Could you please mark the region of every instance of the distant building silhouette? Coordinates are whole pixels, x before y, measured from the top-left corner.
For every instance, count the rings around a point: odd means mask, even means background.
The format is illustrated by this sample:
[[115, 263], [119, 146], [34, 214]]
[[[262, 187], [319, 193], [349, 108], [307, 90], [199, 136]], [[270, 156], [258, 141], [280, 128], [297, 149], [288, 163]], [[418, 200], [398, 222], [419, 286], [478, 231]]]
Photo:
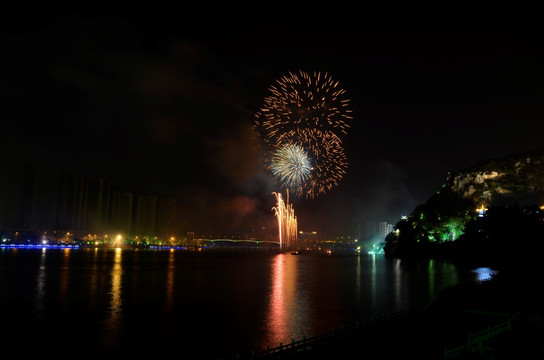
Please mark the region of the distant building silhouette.
[[87, 228], [87, 232], [90, 234], [94, 234], [101, 233], [105, 231], [109, 232], [109, 222], [111, 207], [111, 187], [109, 183], [102, 179], [91, 179], [89, 183], [88, 193]]
[[180, 231], [176, 227], [176, 218], [177, 204], [176, 199], [167, 197], [159, 197], [158, 199], [156, 229], [156, 233], [159, 238], [168, 239], [172, 237], [179, 237]]
[[133, 234], [142, 238], [146, 238], [151, 241], [156, 234], [157, 208], [157, 195], [145, 195], [141, 194], [137, 196], [135, 215], [135, 221]]
[[131, 234], [132, 223], [133, 201], [133, 195], [131, 192], [127, 192], [113, 191], [111, 203], [112, 203], [110, 217], [110, 224], [108, 232], [128, 234]]
[[66, 230], [75, 233], [77, 237], [86, 232], [87, 228], [86, 221], [87, 217], [88, 180], [86, 175], [75, 173], [62, 173], [60, 177], [60, 182], [58, 196], [57, 214], [56, 225], [56, 229], [62, 230]]
[[0, 176], [0, 227], [7, 230], [30, 229], [30, 222], [31, 206], [33, 190], [33, 176], [34, 169], [26, 163], [10, 162], [2, 167], [2, 176]]
[[365, 224], [362, 235], [364, 239], [370, 239], [378, 237], [384, 239], [388, 234], [394, 230], [394, 224], [391, 224], [385, 221], [367, 221]]
[[30, 227], [33, 229], [54, 229], [56, 226], [56, 222], [57, 208], [59, 199], [58, 198], [60, 182], [60, 171], [42, 170], [37, 172], [37, 176], [33, 185], [33, 195], [31, 211], [31, 218]]
[[98, 236], [122, 234], [125, 238], [138, 236], [152, 240], [156, 237], [164, 239], [179, 238], [182, 233], [183, 211], [186, 207], [180, 205], [176, 198], [151, 194], [136, 194], [120, 189], [115, 189], [105, 180], [74, 172], [65, 172], [48, 169], [38, 169], [27, 163], [8, 161], [0, 164], [0, 232], [31, 231], [39, 234], [48, 231], [71, 232], [77, 237], [83, 237], [87, 235]]

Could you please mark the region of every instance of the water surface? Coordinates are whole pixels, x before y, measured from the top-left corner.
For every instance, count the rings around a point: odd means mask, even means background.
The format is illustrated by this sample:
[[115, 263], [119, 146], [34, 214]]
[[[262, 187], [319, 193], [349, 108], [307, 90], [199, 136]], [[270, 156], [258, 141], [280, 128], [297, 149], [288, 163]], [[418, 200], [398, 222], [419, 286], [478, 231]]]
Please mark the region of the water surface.
[[58, 357], [73, 357], [76, 350], [80, 355], [103, 356], [188, 354], [196, 350], [199, 358], [215, 358], [249, 349], [259, 350], [307, 337], [371, 316], [425, 304], [442, 288], [462, 282], [478, 280], [486, 276], [481, 268], [478, 272], [461, 271], [450, 263], [431, 260], [407, 263], [377, 255], [338, 255], [310, 254], [295, 256], [285, 253], [251, 251], [193, 252], [178, 250], [81, 249], [0, 249], [0, 304], [2, 311], [2, 339], [21, 351], [54, 354]]

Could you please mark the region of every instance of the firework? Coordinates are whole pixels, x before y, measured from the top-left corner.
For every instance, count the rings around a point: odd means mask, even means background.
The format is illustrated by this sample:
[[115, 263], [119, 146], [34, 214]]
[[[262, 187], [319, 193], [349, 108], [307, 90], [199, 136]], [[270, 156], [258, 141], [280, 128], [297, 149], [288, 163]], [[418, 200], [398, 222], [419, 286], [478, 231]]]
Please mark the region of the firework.
[[273, 176], [289, 188], [297, 189], [304, 185], [309, 178], [313, 168], [305, 150], [300, 146], [293, 144], [286, 144], [277, 149], [272, 155], [269, 168], [271, 171]]
[[340, 139], [331, 132], [325, 132], [315, 129], [294, 131], [291, 135], [292, 143], [275, 148], [274, 152], [270, 154], [270, 158], [267, 162], [267, 167], [282, 188], [290, 189], [293, 194], [300, 197], [313, 198], [330, 190], [338, 184], [345, 174], [347, 169], [347, 159]]
[[347, 161], [341, 139], [347, 132], [352, 115], [349, 106], [349, 100], [345, 96], [345, 91], [326, 73], [315, 72], [311, 75], [300, 70], [299, 74], [291, 73], [280, 78], [275, 85], [270, 87], [270, 95], [265, 98], [264, 105], [255, 115], [254, 127], [264, 141], [267, 166], [276, 180], [285, 188], [292, 189], [295, 195], [311, 198], [326, 192], [336, 185], [346, 173]]
[[269, 88], [270, 95], [264, 98], [264, 106], [255, 115], [255, 125], [259, 130], [265, 142], [278, 146], [282, 143], [288, 133], [301, 129], [318, 129], [322, 131], [330, 131], [339, 136], [346, 134], [349, 127], [348, 123], [352, 118], [352, 112], [349, 108], [349, 101], [344, 90], [339, 87], [339, 83], [335, 81], [326, 73], [315, 72], [311, 75], [300, 70], [298, 74], [290, 72], [278, 80], [276, 84]]
[[308, 198], [313, 198], [320, 194], [324, 194], [332, 189], [333, 186], [337, 186], [347, 171], [347, 160], [341, 140], [334, 134], [330, 132], [325, 132], [314, 129], [302, 132], [303, 136], [299, 139], [299, 143], [308, 150], [311, 160], [314, 165], [314, 170], [309, 178], [297, 189], [296, 194]]
[[276, 198], [276, 206], [271, 209], [275, 211], [275, 214], [278, 220], [278, 239], [280, 248], [288, 247], [292, 247], [295, 245], [297, 238], [297, 219], [294, 213], [293, 207], [289, 203], [289, 194], [287, 191], [287, 198], [285, 202], [280, 193], [272, 193]]

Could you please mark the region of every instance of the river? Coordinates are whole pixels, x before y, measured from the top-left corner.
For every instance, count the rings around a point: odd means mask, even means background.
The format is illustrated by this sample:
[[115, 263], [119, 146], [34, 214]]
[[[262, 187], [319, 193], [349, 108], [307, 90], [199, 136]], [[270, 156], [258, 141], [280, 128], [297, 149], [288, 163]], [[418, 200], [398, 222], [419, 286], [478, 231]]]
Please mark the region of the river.
[[128, 356], [139, 357], [176, 355], [183, 358], [216, 359], [250, 349], [260, 350], [306, 337], [373, 316], [426, 304], [442, 288], [464, 282], [476, 281], [490, 275], [487, 269], [460, 270], [452, 263], [432, 260], [409, 262], [386, 258], [382, 255], [326, 254], [311, 254], [294, 255], [269, 251], [220, 251], [81, 249], [22, 249], [0, 248], [0, 303], [2, 314], [1, 341], [21, 353], [51, 355], [58, 359], [86, 355], [90, 358]]

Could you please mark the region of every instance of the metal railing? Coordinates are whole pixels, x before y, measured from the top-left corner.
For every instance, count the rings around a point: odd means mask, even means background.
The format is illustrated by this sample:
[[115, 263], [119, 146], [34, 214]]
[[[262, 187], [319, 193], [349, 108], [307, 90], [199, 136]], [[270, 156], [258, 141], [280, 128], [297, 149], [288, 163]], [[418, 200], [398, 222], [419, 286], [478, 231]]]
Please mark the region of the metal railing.
[[487, 350], [488, 350], [487, 343], [496, 336], [503, 333], [512, 331], [512, 317], [509, 317], [507, 321], [492, 326], [488, 326], [486, 329], [472, 333], [468, 333], [467, 340], [465, 344], [449, 349], [444, 349], [444, 359], [449, 359], [458, 357], [468, 352], [474, 352], [478, 351], [480, 354]]
[[284, 357], [294, 353], [311, 350], [328, 343], [335, 342], [343, 338], [349, 337], [359, 332], [371, 329], [374, 327], [383, 325], [389, 321], [396, 321], [406, 317], [420, 312], [420, 308], [409, 308], [409, 309], [390, 312], [361, 321], [357, 321], [354, 323], [350, 323], [346, 326], [342, 326], [338, 329], [334, 328], [328, 332], [324, 331], [320, 334], [314, 334], [314, 336], [308, 338], [304, 337], [300, 340], [295, 341], [294, 339], [289, 343], [283, 344], [281, 342], [279, 346], [271, 348], [269, 347], [261, 351], [253, 351], [249, 354], [237, 354], [235, 359], [270, 359], [278, 357]]

